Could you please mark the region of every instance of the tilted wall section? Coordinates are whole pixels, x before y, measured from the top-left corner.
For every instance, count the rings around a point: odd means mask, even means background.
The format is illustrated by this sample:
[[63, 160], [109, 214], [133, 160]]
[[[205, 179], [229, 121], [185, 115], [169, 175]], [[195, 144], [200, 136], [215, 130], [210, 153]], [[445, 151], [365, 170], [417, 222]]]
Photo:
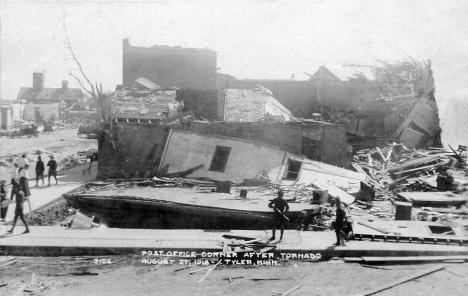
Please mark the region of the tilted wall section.
[[[207, 177], [221, 181], [241, 181], [245, 179], [257, 178], [261, 176], [268, 177], [271, 181], [275, 181], [282, 176], [287, 153], [267, 146], [238, 139], [232, 139], [225, 137], [212, 135], [208, 136], [179, 130], [172, 130], [168, 140], [168, 144], [161, 163], [161, 168], [168, 164], [168, 173], [172, 173], [184, 171], [204, 164], [204, 167], [193, 172], [187, 177]], [[217, 146], [229, 147], [231, 148], [224, 172], [214, 171], [210, 171], [210, 167]]]

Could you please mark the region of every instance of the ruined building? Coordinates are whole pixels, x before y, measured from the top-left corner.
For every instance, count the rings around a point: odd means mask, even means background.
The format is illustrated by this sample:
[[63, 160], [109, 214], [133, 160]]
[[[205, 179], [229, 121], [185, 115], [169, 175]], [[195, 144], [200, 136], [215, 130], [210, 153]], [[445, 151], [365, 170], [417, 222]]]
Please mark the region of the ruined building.
[[33, 72], [32, 87], [21, 87], [16, 99], [19, 102], [25, 102], [24, 110], [21, 118], [28, 121], [43, 121], [64, 119], [63, 116], [66, 108], [72, 106], [76, 103], [82, 101], [84, 98], [81, 88], [72, 88], [68, 86], [68, 81], [64, 79], [61, 83], [61, 87], [55, 88], [45, 86], [45, 71], [41, 70], [36, 70]]
[[430, 61], [421, 63], [413, 61], [407, 61], [389, 64], [384, 62], [374, 65], [345, 65], [333, 68], [322, 66], [313, 74], [307, 74], [311, 77], [308, 81], [250, 79], [238, 80], [232, 76], [222, 74], [218, 76], [218, 87], [229, 85], [229, 88], [250, 88], [261, 85], [271, 90], [277, 99], [281, 103], [296, 117], [311, 118], [314, 113], [320, 114], [322, 119], [326, 121], [345, 124], [348, 132], [348, 138], [355, 148], [373, 147], [383, 141], [390, 141], [401, 142], [409, 148], [418, 148], [432, 146], [441, 146], [440, 137], [440, 130], [437, 106], [434, 95], [435, 90]]
[[[349, 168], [351, 159], [346, 141], [345, 128], [341, 125], [311, 120], [298, 120], [272, 96], [268, 89], [260, 88], [248, 90], [230, 89], [222, 91], [170, 90], [155, 86], [139, 78], [133, 87], [118, 87], [116, 94], [112, 99], [110, 126], [101, 136], [99, 143], [100, 156], [99, 173], [101, 177], [108, 178], [150, 177], [164, 173], [175, 174], [197, 168], [195, 175], [211, 170], [213, 159], [218, 159], [227, 167], [227, 171], [204, 174], [218, 180], [240, 180], [238, 170], [243, 170], [245, 178], [265, 177], [264, 172], [267, 168], [262, 162], [269, 161], [258, 154], [262, 151], [269, 151], [276, 157], [286, 152], [304, 156], [311, 159], [342, 167]], [[239, 163], [239, 157], [243, 157], [243, 161]], [[199, 108], [206, 105], [212, 108]]]
[[[214, 158], [225, 158], [224, 163], [228, 169], [229, 154], [257, 159], [255, 152], [249, 156], [250, 146], [256, 146], [301, 155], [309, 159], [350, 169], [350, 151], [347, 140], [356, 148], [373, 147], [380, 141], [402, 142], [409, 148], [440, 145], [440, 130], [434, 94], [434, 85], [430, 63], [405, 62], [392, 64], [384, 63], [377, 65], [350, 65], [334, 68], [322, 66], [306, 81], [282, 80], [239, 80], [232, 76], [216, 73], [216, 52], [206, 49], [199, 49], [161, 46], [141, 47], [130, 46], [128, 39], [123, 39], [123, 85], [118, 87], [116, 95], [112, 99], [109, 123], [99, 142], [99, 149], [106, 153], [101, 153], [99, 173], [103, 177], [147, 177], [163, 173], [174, 174], [186, 171], [202, 173], [212, 176], [210, 169]], [[255, 178], [262, 172], [254, 165], [247, 178]], [[216, 176], [222, 180], [233, 176], [217, 172]], [[192, 155], [190, 161], [180, 155]], [[179, 151], [172, 151], [176, 146]]]

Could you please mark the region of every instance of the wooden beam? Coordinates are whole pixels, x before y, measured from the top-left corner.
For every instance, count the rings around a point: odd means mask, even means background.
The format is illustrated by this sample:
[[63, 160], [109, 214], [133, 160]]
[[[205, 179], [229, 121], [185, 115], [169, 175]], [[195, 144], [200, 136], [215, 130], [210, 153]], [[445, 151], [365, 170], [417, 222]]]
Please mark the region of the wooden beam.
[[380, 148], [378, 147], [376, 147], [377, 150], [379, 154], [382, 159], [383, 162], [387, 161], [386, 160], [386, 158], [383, 154]]
[[374, 230], [382, 233], [387, 234], [391, 233], [391, 232], [384, 230], [374, 226], [370, 225], [367, 223], [360, 221], [356, 222], [360, 225], [367, 227]]
[[357, 295], [364, 296], [373, 295], [379, 292], [389, 289], [393, 287], [404, 283], [424, 276], [444, 269], [446, 267], [435, 267], [409, 276], [387, 283], [380, 287], [376, 288], [356, 294], [354, 295], [357, 296]]
[[366, 262], [407, 262], [426, 261], [430, 262], [431, 261], [440, 261], [463, 260], [468, 260], [468, 255], [451, 255], [449, 256], [396, 256], [374, 257], [370, 257], [362, 256], [361, 258]]
[[299, 289], [300, 287], [301, 286], [297, 286], [287, 291], [280, 295], [283, 296], [284, 296], [288, 295], [294, 291]]
[[217, 264], [212, 267], [212, 268], [208, 270], [204, 276], [200, 279], [198, 283], [201, 283], [215, 268], [216, 270], [216, 267], [224, 260], [220, 259]]

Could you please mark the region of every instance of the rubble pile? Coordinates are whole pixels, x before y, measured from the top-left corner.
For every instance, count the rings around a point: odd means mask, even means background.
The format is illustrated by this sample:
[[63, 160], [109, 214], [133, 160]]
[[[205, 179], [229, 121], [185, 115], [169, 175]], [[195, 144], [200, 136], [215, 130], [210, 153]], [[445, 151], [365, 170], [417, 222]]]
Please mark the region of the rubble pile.
[[35, 273], [32, 273], [30, 282], [19, 282], [12, 284], [7, 287], [9, 295], [41, 295], [39, 294], [45, 295], [45, 293], [51, 293], [55, 294], [59, 291], [56, 288], [59, 282], [52, 280], [39, 280], [39, 276], [36, 276]]
[[410, 150], [401, 144], [392, 143], [382, 148], [367, 149], [358, 151], [354, 157], [354, 161], [353, 165], [357, 170], [361, 169], [369, 176], [371, 184], [375, 186], [377, 200], [387, 200], [393, 196], [393, 194], [402, 191], [437, 191], [437, 187], [436, 183], [430, 181], [437, 177], [437, 169], [447, 166], [451, 166], [455, 165], [457, 155], [452, 151], [446, 149], [436, 148], [425, 150]]
[[70, 215], [68, 210], [69, 208], [68, 204], [65, 200], [61, 199], [60, 200], [44, 209], [28, 214], [26, 218], [28, 224], [32, 226], [52, 226], [57, 224], [57, 221], [62, 221]]
[[384, 61], [380, 61], [381, 65], [375, 68], [375, 73], [378, 80], [386, 84], [386, 88], [383, 91], [383, 100], [387, 97], [418, 94], [422, 94], [432, 87], [434, 83], [432, 75], [432, 71], [431, 67], [432, 63], [430, 60], [418, 62], [409, 56], [405, 61], [390, 63]]
[[[367, 149], [358, 151], [354, 157], [353, 167], [357, 170], [367, 174], [369, 178], [369, 183], [375, 188], [375, 201], [408, 201], [396, 195], [401, 192], [440, 192], [449, 191], [464, 194], [468, 183], [468, 171], [466, 167], [466, 150], [464, 146], [460, 146], [457, 151], [453, 149], [433, 148], [422, 150], [408, 149], [402, 144], [391, 143], [381, 148]], [[441, 208], [424, 207], [413, 209], [412, 219], [422, 221], [436, 221], [449, 223], [454, 220], [467, 218], [468, 210], [465, 205], [458, 208], [453, 207]], [[366, 205], [360, 202], [350, 205], [354, 215], [361, 216], [369, 214], [384, 220], [393, 220], [395, 216], [395, 208], [390, 204], [382, 204], [378, 207]], [[442, 188], [438, 181], [438, 176], [445, 171], [454, 178], [450, 187]]]
[[170, 116], [174, 113], [177, 114], [182, 112], [184, 106], [182, 102], [178, 102], [175, 100], [176, 96], [175, 90], [171, 90], [155, 89], [151, 90], [138, 88], [136, 85], [131, 87], [124, 87], [117, 89], [112, 99], [112, 113], [116, 115], [137, 115], [141, 117], [149, 116], [153, 118]]
[[61, 160], [58, 165], [60, 170], [61, 169], [68, 169], [73, 167], [79, 164], [86, 163], [90, 157], [91, 157], [97, 154], [97, 149], [88, 149], [90, 150], [79, 151], [75, 154], [69, 155]]

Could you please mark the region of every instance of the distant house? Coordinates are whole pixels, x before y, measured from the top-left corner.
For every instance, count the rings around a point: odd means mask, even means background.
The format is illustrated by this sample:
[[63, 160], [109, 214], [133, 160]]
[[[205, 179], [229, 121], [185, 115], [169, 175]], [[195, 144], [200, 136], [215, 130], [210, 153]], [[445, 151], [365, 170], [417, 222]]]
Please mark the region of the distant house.
[[13, 120], [12, 119], [12, 106], [11, 101], [5, 100], [0, 100], [0, 131], [1, 129], [5, 130], [11, 128]]
[[23, 117], [24, 120], [37, 120], [39, 116], [46, 121], [53, 117], [57, 120], [61, 118], [65, 108], [67, 108], [79, 101], [83, 101], [84, 97], [81, 88], [69, 88], [66, 80], [62, 81], [62, 88], [51, 88], [45, 87], [45, 72], [41, 70], [37, 70], [33, 72], [33, 87], [21, 87], [17, 97], [17, 101], [24, 102], [26, 103], [24, 110]]

